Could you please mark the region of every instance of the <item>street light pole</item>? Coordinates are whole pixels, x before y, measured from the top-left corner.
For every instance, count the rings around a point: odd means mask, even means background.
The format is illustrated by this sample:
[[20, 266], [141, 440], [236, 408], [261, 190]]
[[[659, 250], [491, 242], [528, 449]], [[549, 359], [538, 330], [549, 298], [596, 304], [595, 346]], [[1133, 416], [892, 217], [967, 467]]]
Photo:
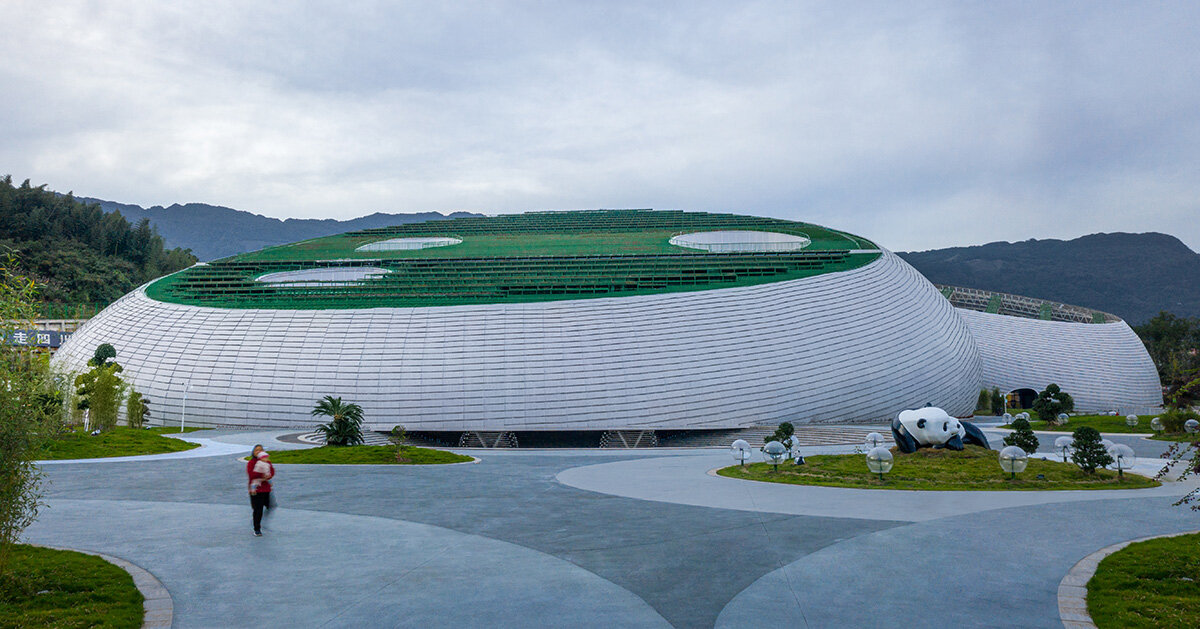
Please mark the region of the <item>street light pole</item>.
[[184, 394], [183, 401], [181, 416], [180, 433], [183, 433], [184, 431], [186, 416], [186, 408], [188, 393], [190, 389], [190, 381], [187, 381]]

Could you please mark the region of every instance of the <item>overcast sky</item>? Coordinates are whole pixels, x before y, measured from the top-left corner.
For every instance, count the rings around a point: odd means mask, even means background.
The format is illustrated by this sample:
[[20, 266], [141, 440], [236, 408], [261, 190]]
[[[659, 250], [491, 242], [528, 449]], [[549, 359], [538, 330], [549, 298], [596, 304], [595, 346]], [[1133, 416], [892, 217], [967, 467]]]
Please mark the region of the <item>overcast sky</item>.
[[276, 217], [352, 217], [375, 212], [468, 210], [489, 213], [550, 209], [642, 207], [735, 212], [809, 221], [857, 233], [898, 251], [1036, 238], [1069, 238], [1100, 231], [1165, 231], [1200, 249], [1200, 3], [910, 2], [465, 2], [43, 2], [5, 2], [0, 23], [0, 172], [60, 191], [146, 206], [203, 201]]

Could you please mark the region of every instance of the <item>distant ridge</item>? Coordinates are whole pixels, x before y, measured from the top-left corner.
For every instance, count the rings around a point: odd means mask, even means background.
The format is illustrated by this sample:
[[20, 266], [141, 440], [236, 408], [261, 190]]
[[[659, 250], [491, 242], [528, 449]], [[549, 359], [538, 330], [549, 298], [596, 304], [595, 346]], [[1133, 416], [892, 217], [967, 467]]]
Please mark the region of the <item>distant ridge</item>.
[[156, 206], [148, 208], [93, 198], [77, 197], [81, 202], [98, 204], [106, 212], [117, 210], [131, 223], [147, 217], [163, 238], [167, 246], [189, 248], [202, 261], [213, 260], [270, 246], [357, 230], [409, 223], [481, 215], [467, 212], [456, 212], [446, 215], [436, 212], [386, 214], [378, 213], [342, 221], [331, 219], [277, 219], [226, 207], [198, 203], [174, 204], [168, 207]]
[[1066, 241], [1054, 239], [991, 243], [984, 245], [898, 254], [934, 283], [1005, 292], [1087, 307], [1115, 314], [1133, 325], [1142, 324], [1163, 309], [1180, 316], [1200, 316], [1200, 256], [1172, 235], [1152, 233], [1098, 233]]

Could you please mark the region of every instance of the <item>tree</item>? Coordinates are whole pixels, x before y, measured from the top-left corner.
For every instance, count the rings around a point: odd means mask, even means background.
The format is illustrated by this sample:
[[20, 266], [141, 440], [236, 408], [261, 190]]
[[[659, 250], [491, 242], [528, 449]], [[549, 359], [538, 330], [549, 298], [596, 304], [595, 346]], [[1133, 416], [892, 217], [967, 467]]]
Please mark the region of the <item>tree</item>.
[[95, 358], [88, 363], [94, 367], [90, 370], [77, 376], [74, 382], [79, 399], [78, 408], [88, 410], [89, 414], [89, 429], [109, 430], [116, 425], [119, 410], [127, 386], [118, 374], [124, 370], [117, 362], [98, 362]]
[[1039, 444], [1039, 440], [1034, 433], [1029, 422], [1021, 416], [1012, 421], [1013, 432], [1004, 438], [1003, 441], [1006, 446], [1018, 446], [1028, 454], [1032, 454], [1036, 452]]
[[407, 437], [406, 428], [402, 425], [398, 425], [393, 427], [388, 437], [389, 442], [395, 447], [395, 457], [397, 462], [407, 462], [410, 460], [405, 456], [409, 446], [405, 444]]
[[1032, 406], [1033, 410], [1037, 413], [1039, 419], [1048, 423], [1054, 421], [1060, 413], [1071, 412], [1074, 408], [1073, 398], [1069, 394], [1062, 392], [1058, 384], [1050, 383], [1037, 397]]
[[1169, 312], [1162, 311], [1156, 316], [1134, 329], [1141, 339], [1155, 364], [1165, 391], [1165, 399], [1172, 408], [1186, 409], [1200, 400], [1200, 318], [1179, 317]]
[[148, 400], [144, 399], [141, 393], [136, 391], [131, 391], [126, 402], [126, 409], [127, 425], [132, 428], [142, 428], [144, 422], [144, 418], [149, 415]]
[[359, 405], [352, 403], [344, 403], [341, 397], [335, 397], [328, 395], [317, 402], [311, 413], [314, 416], [323, 416], [330, 417], [332, 421], [317, 426], [317, 431], [322, 433], [328, 445], [341, 446], [358, 445], [363, 443], [361, 428], [363, 413]]
[[108, 361], [116, 357], [116, 350], [111, 344], [105, 343], [98, 346], [95, 351], [92, 359], [89, 360], [88, 364], [94, 366], [102, 366], [106, 365]]
[[1082, 426], [1074, 431], [1073, 436], [1071, 460], [1085, 472], [1092, 475], [1097, 468], [1111, 464], [1113, 460], [1101, 442], [1100, 433], [1095, 429], [1088, 426]]
[[975, 415], [988, 415], [993, 414], [992, 405], [992, 399], [991, 392], [986, 389], [981, 389], [978, 396], [975, 411]]
[[[0, 575], [7, 575], [10, 552], [24, 530], [36, 519], [41, 502], [41, 471], [33, 462], [56, 428], [55, 421], [61, 421], [61, 393], [55, 392], [47, 355], [29, 347], [0, 342]], [[28, 329], [35, 317], [37, 288], [34, 282], [13, 272], [18, 265], [14, 255], [0, 257], [0, 334], [5, 337], [15, 329]]]
[[1005, 410], [1005, 399], [999, 388], [993, 388], [991, 394], [991, 406], [992, 414], [998, 416], [1002, 415]]
[[777, 428], [774, 434], [765, 441], [764, 444], [773, 441], [777, 441], [781, 443], [786, 443], [787, 441], [795, 432], [794, 427], [790, 422], [782, 422]]

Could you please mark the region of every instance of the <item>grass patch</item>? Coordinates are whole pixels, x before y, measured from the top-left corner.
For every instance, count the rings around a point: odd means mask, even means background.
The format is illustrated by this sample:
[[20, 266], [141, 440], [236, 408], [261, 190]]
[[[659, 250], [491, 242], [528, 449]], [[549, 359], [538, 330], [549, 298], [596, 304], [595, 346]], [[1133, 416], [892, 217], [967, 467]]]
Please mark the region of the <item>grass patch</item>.
[[1087, 587], [1088, 611], [1099, 628], [1172, 627], [1200, 627], [1200, 544], [1200, 533], [1150, 540], [1133, 544], [1103, 559]]
[[[1031, 428], [1036, 431], [1071, 433], [1079, 427], [1088, 426], [1093, 428], [1102, 433], [1129, 434], [1149, 434], [1154, 432], [1150, 425], [1150, 420], [1159, 415], [1139, 415], [1139, 422], [1137, 426], [1131, 427], [1126, 424], [1125, 416], [1091, 415], [1071, 416], [1067, 424], [1060, 426], [1053, 426], [1039, 420], [1030, 420]], [[1193, 435], [1181, 433], [1159, 433], [1150, 438], [1157, 440], [1168, 441], [1187, 441], [1200, 440], [1200, 435]], [[999, 428], [1011, 429], [1011, 424], [1005, 424]]]
[[397, 461], [394, 447], [383, 445], [377, 446], [362, 445], [358, 446], [323, 446], [311, 449], [275, 451], [271, 453], [271, 461], [275, 464], [385, 464], [420, 465], [461, 463], [472, 461], [471, 457], [440, 450], [407, 446], [404, 454], [406, 461]]
[[[119, 426], [95, 436], [81, 429], [77, 432], [63, 434], [51, 440], [43, 454], [37, 457], [42, 460], [82, 459], [169, 453], [193, 449], [199, 444], [161, 436], [165, 434], [178, 434], [178, 427], [157, 427], [146, 429], [136, 429]], [[204, 428], [188, 428], [184, 432], [193, 432]]]
[[138, 628], [143, 623], [143, 597], [128, 573], [98, 557], [72, 551], [57, 550], [17, 544], [14, 548], [8, 573], [0, 576], [0, 627], [119, 628]]
[[[779, 465], [777, 473], [769, 463], [756, 463], [743, 467], [736, 465], [717, 470], [720, 476], [750, 480], [793, 484], [872, 489], [931, 490], [1056, 490], [1081, 489], [1131, 489], [1160, 486], [1158, 482], [1142, 476], [1127, 473], [1123, 479], [1119, 479], [1116, 472], [1097, 470], [1096, 475], [1086, 475], [1075, 464], [1035, 459], [1030, 459], [1026, 470], [1012, 480], [1000, 469], [997, 451], [969, 445], [961, 452], [923, 448], [912, 454], [904, 454], [893, 448], [895, 464], [883, 481], [868, 472], [863, 454], [835, 455], [821, 455], [806, 457], [806, 465], [798, 466], [788, 462]], [[1044, 480], [1037, 480], [1038, 473], [1044, 475]]]

